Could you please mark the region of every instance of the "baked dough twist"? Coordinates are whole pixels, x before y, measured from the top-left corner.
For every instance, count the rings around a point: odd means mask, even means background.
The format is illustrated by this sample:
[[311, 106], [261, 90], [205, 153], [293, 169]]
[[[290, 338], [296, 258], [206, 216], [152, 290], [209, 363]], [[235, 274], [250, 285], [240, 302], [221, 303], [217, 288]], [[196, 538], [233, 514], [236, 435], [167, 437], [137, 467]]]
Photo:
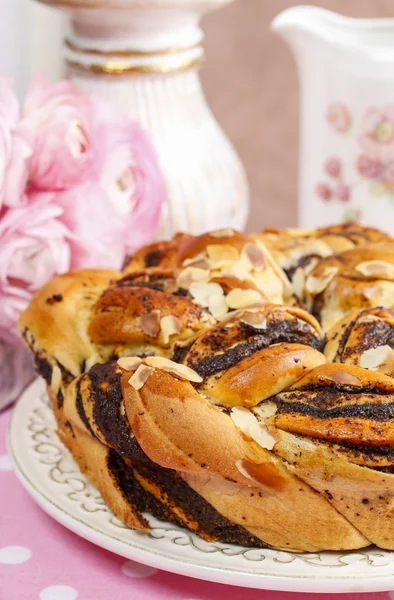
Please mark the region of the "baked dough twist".
[[[195, 237], [181, 233], [169, 242], [159, 242], [140, 250], [126, 262], [124, 272], [78, 271], [52, 279], [37, 293], [19, 321], [22, 335], [34, 354], [39, 373], [46, 379], [58, 424], [58, 433], [85, 474], [97, 487], [113, 513], [131, 527], [149, 530], [144, 511], [191, 529], [204, 539], [301, 551], [358, 549], [373, 544], [394, 550], [394, 424], [394, 328], [393, 297], [394, 245], [385, 234], [358, 226], [339, 226], [301, 234], [275, 234], [275, 249], [271, 232], [248, 237], [228, 229]], [[325, 243], [325, 251], [311, 253], [310, 240]], [[294, 294], [283, 268], [293, 280]]]

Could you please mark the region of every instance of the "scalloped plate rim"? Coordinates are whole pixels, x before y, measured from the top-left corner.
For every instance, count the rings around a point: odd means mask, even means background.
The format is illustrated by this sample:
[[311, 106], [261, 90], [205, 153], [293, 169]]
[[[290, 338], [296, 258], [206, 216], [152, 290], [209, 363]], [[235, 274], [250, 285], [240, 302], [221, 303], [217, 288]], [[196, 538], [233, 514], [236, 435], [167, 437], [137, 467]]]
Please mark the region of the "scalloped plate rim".
[[[32, 459], [18, 443], [19, 427], [25, 418], [24, 411], [28, 412], [31, 397], [45, 390], [44, 382], [37, 378], [24, 391], [15, 406], [9, 421], [7, 436], [7, 446], [17, 476], [23, 486], [38, 505], [52, 518], [77, 535], [99, 546], [125, 558], [162, 570], [199, 579], [241, 587], [292, 592], [322, 593], [377, 592], [394, 590], [394, 573], [382, 575], [365, 574], [365, 564], [360, 569], [360, 573], [343, 577], [336, 575], [302, 575], [286, 574], [286, 563], [283, 563], [283, 573], [276, 575], [264, 573], [256, 569], [252, 572], [223, 565], [213, 567], [203, 562], [185, 558], [181, 561], [177, 557], [154, 548], [155, 538], [151, 537], [152, 548], [146, 549], [140, 546], [137, 540], [128, 542], [95, 528], [62, 506], [61, 495], [48, 497], [34, 485], [29, 474], [30, 468], [40, 468], [40, 463], [32, 465]], [[147, 536], [141, 532], [128, 530], [135, 536]], [[378, 549], [383, 554], [392, 555], [392, 552]], [[200, 539], [194, 533], [187, 532], [190, 537]], [[331, 555], [344, 555], [341, 553], [332, 551]], [[69, 452], [58, 442], [64, 451]], [[356, 550], [353, 554], [362, 554]], [[226, 557], [222, 555], [224, 561]]]

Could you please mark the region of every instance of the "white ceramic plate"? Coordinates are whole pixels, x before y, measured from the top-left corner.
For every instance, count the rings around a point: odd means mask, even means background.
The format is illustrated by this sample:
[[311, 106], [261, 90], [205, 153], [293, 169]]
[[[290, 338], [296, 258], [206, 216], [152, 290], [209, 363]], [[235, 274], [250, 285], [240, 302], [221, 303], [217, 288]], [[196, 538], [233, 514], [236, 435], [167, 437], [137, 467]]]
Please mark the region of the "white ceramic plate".
[[42, 381], [36, 380], [23, 394], [16, 406], [10, 422], [8, 443], [11, 456], [22, 484], [41, 507], [56, 520], [82, 537], [117, 554], [160, 569], [202, 579], [246, 587], [299, 592], [323, 592], [327, 593], [385, 591], [394, 589], [394, 553], [373, 548], [355, 552], [300, 554], [279, 551], [244, 548], [239, 546], [205, 542], [190, 532], [151, 518], [152, 532], [148, 534], [128, 529], [109, 511], [97, 491], [80, 472], [71, 456], [55, 435], [55, 421]]

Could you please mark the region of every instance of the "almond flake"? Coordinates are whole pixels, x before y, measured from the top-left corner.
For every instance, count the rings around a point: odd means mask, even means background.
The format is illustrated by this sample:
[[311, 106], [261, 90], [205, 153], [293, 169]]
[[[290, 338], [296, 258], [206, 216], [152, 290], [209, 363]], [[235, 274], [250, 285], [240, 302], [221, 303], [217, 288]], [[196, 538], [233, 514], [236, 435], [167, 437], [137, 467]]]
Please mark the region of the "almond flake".
[[224, 295], [212, 295], [209, 299], [209, 304], [208, 309], [211, 314], [214, 318], [218, 320], [224, 317], [228, 312], [228, 306], [225, 299]]
[[[268, 297], [270, 301], [279, 303], [283, 303], [283, 299], [284, 285], [283, 281], [275, 274], [272, 269], [266, 269], [260, 272], [255, 272], [253, 276], [253, 280], [256, 284], [259, 289]], [[260, 300], [261, 303], [261, 297]]]
[[264, 423], [259, 423], [257, 422], [249, 428], [249, 433], [252, 439], [263, 448], [268, 450], [272, 450], [272, 449], [278, 441], [277, 437], [273, 435], [275, 428], [273, 427], [268, 428]]
[[252, 266], [250, 262], [237, 261], [237, 262], [231, 264], [227, 266], [221, 270], [222, 275], [228, 275], [233, 277], [241, 281], [245, 281], [253, 279], [251, 272]]
[[209, 270], [199, 268], [194, 266], [190, 266], [185, 268], [178, 274], [177, 281], [178, 286], [183, 288], [188, 289], [191, 283], [196, 282], [208, 282], [209, 278]]
[[258, 405], [253, 408], [253, 413], [264, 420], [272, 417], [276, 414], [277, 410], [277, 405], [273, 402], [269, 401]]
[[239, 260], [239, 253], [237, 249], [229, 244], [217, 244], [213, 245], [208, 245], [206, 249], [207, 254], [210, 261], [211, 267], [217, 268], [222, 265], [229, 263], [234, 262]]
[[149, 313], [143, 315], [139, 317], [139, 323], [142, 330], [145, 334], [151, 337], [157, 337], [160, 331], [160, 310], [154, 310]]
[[164, 344], [168, 344], [171, 336], [172, 335], [180, 333], [183, 327], [182, 321], [177, 317], [173, 315], [169, 315], [162, 318], [160, 322], [160, 326]]
[[262, 296], [257, 290], [249, 289], [233, 288], [227, 295], [225, 299], [226, 303], [230, 309], [238, 309], [246, 307], [257, 303], [262, 301]]
[[319, 262], [319, 259], [315, 257], [314, 257], [309, 260], [309, 262], [303, 267], [303, 271], [306, 277], [307, 276], [308, 276]]
[[357, 319], [357, 324], [369, 323], [378, 321], [382, 321], [383, 320], [379, 317], [375, 315], [371, 314], [366, 314], [368, 315], [364, 315]]
[[203, 381], [203, 379], [197, 372], [183, 364], [180, 364], [163, 357], [153, 356], [151, 357], [146, 357], [145, 362], [152, 367], [160, 369], [174, 374], [182, 379], [188, 380], [192, 382], [199, 383]]
[[242, 459], [237, 461], [236, 461], [235, 465], [238, 470], [243, 476], [259, 486], [261, 485], [261, 482], [252, 476], [245, 467], [244, 464], [244, 460]]
[[267, 320], [266, 318], [259, 314], [250, 312], [252, 313], [243, 315], [240, 320], [243, 324], [244, 323], [253, 327], [254, 329], [263, 330], [267, 329], [267, 324], [268, 326]]
[[340, 384], [352, 386], [357, 387], [362, 387], [362, 382], [356, 377], [346, 371], [338, 370], [324, 376], [324, 380], [328, 380]]
[[135, 390], [141, 389], [146, 382], [154, 371], [154, 368], [141, 364], [137, 369], [128, 382]]
[[207, 260], [205, 259], [201, 259], [192, 263], [192, 266], [196, 268], [209, 271], [210, 270], [210, 266]]
[[302, 300], [302, 299], [304, 295], [305, 288], [305, 284], [306, 280], [304, 270], [300, 267], [298, 267], [295, 272], [292, 280], [292, 284], [294, 292], [298, 299]]
[[196, 303], [203, 307], [208, 307], [212, 296], [223, 296], [223, 290], [221, 286], [217, 283], [194, 282], [189, 285], [189, 291], [193, 298]]
[[60, 389], [62, 378], [61, 370], [58, 365], [55, 364], [52, 369], [51, 380], [51, 385], [50, 383], [51, 390], [55, 396], [56, 395], [57, 395]]
[[229, 228], [225, 228], [223, 229], [222, 229], [210, 232], [210, 236], [216, 238], [226, 237], [230, 237], [234, 236], [235, 233], [233, 229]]
[[330, 266], [325, 268], [321, 274], [317, 276], [311, 274], [307, 277], [306, 282], [306, 289], [310, 294], [315, 295], [322, 293], [326, 289], [337, 273], [339, 269], [337, 266]]
[[249, 431], [250, 427], [258, 423], [258, 422], [255, 416], [251, 411], [244, 407], [234, 406], [231, 411], [230, 416], [234, 423], [246, 436], [251, 437]]
[[135, 371], [143, 362], [143, 360], [139, 357], [134, 356], [132, 357], [123, 357], [118, 359], [117, 362], [118, 366], [119, 366], [125, 370], [130, 371]]
[[182, 262], [182, 266], [185, 267], [190, 266], [188, 265], [193, 265], [198, 262], [202, 260], [206, 260], [206, 256], [205, 252], [201, 252], [199, 253], [193, 257], [189, 258], [187, 258]]
[[267, 267], [267, 263], [264, 251], [262, 249], [259, 245], [252, 243], [247, 243], [243, 248], [241, 254], [241, 258], [246, 259], [250, 262], [254, 269], [260, 271]]
[[394, 272], [394, 266], [389, 263], [385, 261], [377, 260], [370, 260], [358, 264], [354, 269], [365, 276], [370, 277], [389, 277], [393, 276]]
[[392, 362], [394, 367], [394, 350], [388, 345], [383, 345], [375, 348], [371, 348], [365, 351], [361, 354], [360, 361], [360, 367], [370, 370], [375, 371], [379, 370], [379, 367], [381, 367], [389, 362]]

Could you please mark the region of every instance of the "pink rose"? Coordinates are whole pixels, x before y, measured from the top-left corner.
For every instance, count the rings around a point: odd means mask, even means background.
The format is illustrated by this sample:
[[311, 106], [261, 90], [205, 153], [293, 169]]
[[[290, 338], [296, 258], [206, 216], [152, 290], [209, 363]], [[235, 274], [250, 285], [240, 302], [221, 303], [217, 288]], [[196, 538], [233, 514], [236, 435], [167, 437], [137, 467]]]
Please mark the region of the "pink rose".
[[24, 197], [24, 190], [27, 178], [27, 170], [26, 159], [31, 155], [31, 149], [27, 142], [14, 132], [19, 116], [19, 105], [16, 97], [8, 83], [5, 79], [0, 79], [0, 205], [16, 206], [22, 204]]
[[60, 222], [58, 217], [62, 215], [62, 208], [54, 203], [52, 194], [45, 195], [35, 194], [35, 198], [31, 199], [27, 207], [10, 209], [0, 221], [0, 337], [9, 341], [18, 335], [16, 327], [16, 322], [20, 313], [27, 305], [33, 292], [39, 288], [50, 278], [56, 274], [69, 270], [70, 262], [69, 232], [65, 225]]
[[166, 198], [166, 190], [164, 181], [153, 146], [139, 125], [128, 121], [121, 121], [116, 125], [107, 125], [102, 128], [101, 136], [102, 142], [100, 146], [102, 154], [101, 158], [102, 170], [101, 182], [116, 208], [120, 209], [126, 223], [126, 230], [125, 247], [128, 254], [152, 240], [153, 235], [156, 231], [159, 223], [162, 206]]
[[69, 243], [71, 255], [70, 268], [109, 268], [120, 269], [124, 258], [125, 224], [121, 216], [112, 208], [110, 200], [99, 184], [88, 183], [59, 194], [56, 199], [56, 204], [62, 208], [62, 215], [58, 218], [66, 226], [70, 233]]
[[93, 144], [91, 139], [94, 134], [92, 119], [93, 111], [91, 98], [74, 83], [70, 81], [62, 81], [51, 85], [42, 75], [35, 77], [28, 91], [22, 114], [22, 119], [15, 131], [29, 143], [33, 150], [29, 163], [29, 182], [32, 189], [49, 190], [63, 190], [94, 177], [92, 173], [96, 167], [96, 154], [100, 141], [98, 140]]
[[339, 102], [334, 102], [329, 105], [327, 110], [326, 117], [328, 122], [335, 131], [339, 133], [346, 133], [350, 127], [351, 119], [349, 111], [343, 103]]

